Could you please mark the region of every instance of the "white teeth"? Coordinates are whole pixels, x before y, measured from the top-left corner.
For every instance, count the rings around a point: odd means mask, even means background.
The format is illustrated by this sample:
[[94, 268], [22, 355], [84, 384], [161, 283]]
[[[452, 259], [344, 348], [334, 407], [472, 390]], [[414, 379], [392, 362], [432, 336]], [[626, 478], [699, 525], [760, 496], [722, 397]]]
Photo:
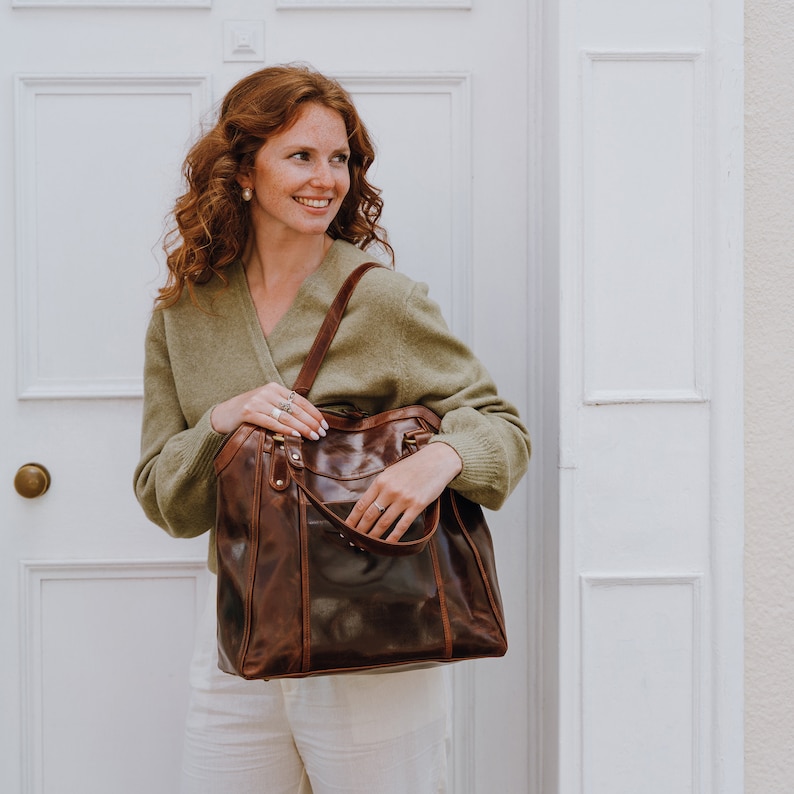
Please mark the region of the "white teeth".
[[309, 199], [300, 197], [296, 197], [296, 201], [301, 204], [307, 206], [315, 208], [325, 208], [330, 204], [331, 200], [329, 199]]

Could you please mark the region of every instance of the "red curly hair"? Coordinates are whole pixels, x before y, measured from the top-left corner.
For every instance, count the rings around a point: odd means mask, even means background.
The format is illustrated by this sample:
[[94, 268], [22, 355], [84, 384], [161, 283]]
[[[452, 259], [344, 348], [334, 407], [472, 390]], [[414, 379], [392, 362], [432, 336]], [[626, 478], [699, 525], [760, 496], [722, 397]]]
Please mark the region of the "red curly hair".
[[315, 102], [338, 112], [344, 120], [350, 148], [350, 189], [327, 232], [332, 238], [345, 240], [363, 249], [377, 243], [394, 259], [386, 232], [379, 224], [383, 204], [379, 190], [367, 181], [365, 174], [374, 161], [374, 147], [349, 95], [337, 82], [305, 66], [287, 65], [266, 68], [243, 78], [228, 93], [222, 103], [217, 123], [189, 151], [182, 170], [189, 190], [177, 199], [173, 212], [174, 223], [164, 242], [168, 272], [167, 282], [159, 291], [156, 303], [161, 307], [171, 306], [179, 300], [186, 286], [195, 303], [193, 285], [207, 281], [239, 258], [244, 250], [250, 233], [249, 213], [236, 180], [238, 174], [253, 166], [255, 155], [269, 137], [290, 127], [306, 102]]

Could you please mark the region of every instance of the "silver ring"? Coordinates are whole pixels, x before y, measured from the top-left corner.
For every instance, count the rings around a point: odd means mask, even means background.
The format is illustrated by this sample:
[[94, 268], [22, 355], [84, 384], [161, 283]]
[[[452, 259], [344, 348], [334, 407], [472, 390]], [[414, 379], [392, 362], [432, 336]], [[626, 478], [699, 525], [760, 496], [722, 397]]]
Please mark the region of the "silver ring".
[[373, 503], [376, 508], [381, 514], [385, 512], [386, 508], [381, 506], [375, 501]]
[[280, 401], [278, 404], [278, 408], [283, 411], [287, 413], [291, 413], [292, 409], [292, 404], [288, 401]]
[[274, 407], [271, 412], [271, 415], [274, 420], [279, 421], [280, 421], [280, 417], [283, 412], [279, 407]]

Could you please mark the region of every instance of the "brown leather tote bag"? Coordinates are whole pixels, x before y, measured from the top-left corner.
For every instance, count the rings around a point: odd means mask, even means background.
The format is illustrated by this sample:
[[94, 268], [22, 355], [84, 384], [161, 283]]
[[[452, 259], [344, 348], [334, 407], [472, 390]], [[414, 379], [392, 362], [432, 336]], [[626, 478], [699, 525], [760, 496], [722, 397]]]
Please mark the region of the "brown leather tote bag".
[[[214, 461], [218, 481], [217, 524], [219, 668], [250, 680], [418, 666], [506, 654], [507, 643], [491, 538], [480, 506], [447, 489], [397, 544], [374, 538], [347, 527], [343, 520], [380, 471], [424, 446], [439, 428], [439, 418], [424, 406], [416, 405], [361, 418], [324, 413], [329, 429], [326, 437], [316, 442], [281, 435], [250, 424], [241, 425], [227, 440]], [[294, 390], [307, 394], [356, 284], [373, 262], [356, 269], [341, 288], [297, 380]]]

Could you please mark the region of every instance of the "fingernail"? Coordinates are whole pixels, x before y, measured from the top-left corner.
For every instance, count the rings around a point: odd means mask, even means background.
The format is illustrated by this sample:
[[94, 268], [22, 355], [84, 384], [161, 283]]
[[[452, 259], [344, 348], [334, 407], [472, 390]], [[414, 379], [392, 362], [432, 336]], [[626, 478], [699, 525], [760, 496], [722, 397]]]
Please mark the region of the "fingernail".
[[321, 427], [322, 425], [323, 429], [328, 430], [329, 428], [329, 426], [326, 420], [324, 418], [321, 422]]
[[295, 430], [291, 431], [291, 433], [292, 436], [300, 438], [301, 435], [299, 431]]
[[326, 434], [326, 430], [321, 426], [318, 431], [320, 436], [324, 437], [328, 434]]
[[313, 440], [318, 441], [320, 437], [316, 432], [312, 431], [311, 430], [310, 436], [312, 439]]

